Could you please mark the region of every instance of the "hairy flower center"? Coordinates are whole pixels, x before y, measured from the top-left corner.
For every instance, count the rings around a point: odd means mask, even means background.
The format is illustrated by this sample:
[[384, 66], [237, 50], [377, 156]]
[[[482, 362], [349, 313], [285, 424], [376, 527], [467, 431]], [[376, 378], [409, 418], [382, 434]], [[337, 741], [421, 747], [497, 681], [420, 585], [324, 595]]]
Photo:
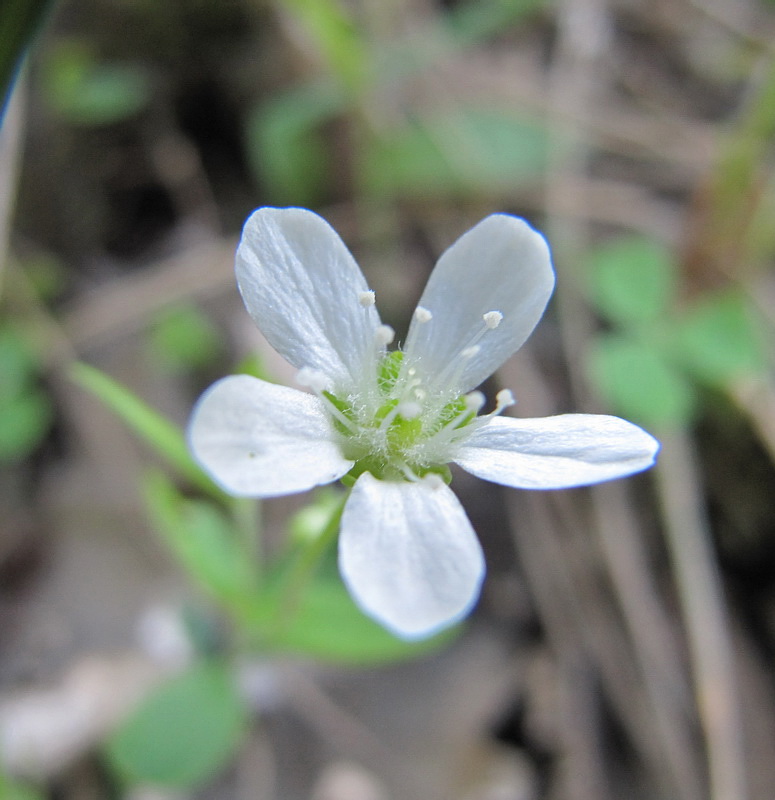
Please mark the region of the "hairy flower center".
[[[476, 391], [461, 395], [456, 388], [465, 365], [480, 352], [479, 339], [500, 325], [503, 316], [498, 310], [483, 314], [483, 327], [460, 351], [457, 359], [431, 381], [423, 369], [422, 359], [414, 353], [412, 331], [403, 349], [386, 353], [386, 348], [394, 339], [394, 330], [384, 324], [375, 330], [376, 358], [364, 379], [345, 391], [330, 392], [325, 376], [313, 370], [301, 370], [297, 380], [311, 388], [323, 402], [339, 440], [343, 455], [356, 463], [348, 477], [353, 480], [366, 471], [382, 480], [417, 480], [433, 472], [448, 481], [450, 477], [447, 465], [453, 458], [457, 447], [479, 426], [515, 402], [508, 389], [497, 393], [496, 408], [489, 414], [477, 416], [484, 403], [483, 393]], [[419, 305], [414, 314], [417, 324], [423, 326], [431, 321], [434, 315]], [[373, 292], [361, 292], [359, 302], [366, 308], [374, 303]]]

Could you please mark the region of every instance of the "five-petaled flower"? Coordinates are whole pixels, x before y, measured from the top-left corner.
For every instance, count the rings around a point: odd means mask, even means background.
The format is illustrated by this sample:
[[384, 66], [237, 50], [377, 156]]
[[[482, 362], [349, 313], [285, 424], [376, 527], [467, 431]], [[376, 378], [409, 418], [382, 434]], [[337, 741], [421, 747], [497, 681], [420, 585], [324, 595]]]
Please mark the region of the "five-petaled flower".
[[554, 489], [581, 486], [633, 474], [654, 464], [658, 441], [636, 426], [613, 416], [579, 414], [527, 419], [500, 416], [514, 401], [508, 389], [498, 393], [493, 411], [479, 415], [486, 399], [475, 389], [521, 346], [543, 314], [555, 281], [546, 240], [521, 219], [501, 214], [486, 217], [441, 255], [417, 306], [403, 347], [388, 351], [395, 332], [380, 321], [373, 294], [348, 249], [326, 221], [308, 210], [261, 208], [246, 223], [236, 257], [237, 282], [248, 311], [271, 345], [298, 370], [298, 382], [311, 392], [279, 386], [245, 375], [225, 377], [199, 399], [190, 425], [190, 445], [201, 466], [230, 494], [265, 498], [299, 492], [340, 479], [353, 486], [340, 519], [339, 571], [360, 608], [397, 634], [408, 639], [424, 637], [462, 618], [476, 602], [486, 568], [480, 545], [463, 508], [449, 487], [449, 462], [487, 480], [515, 488]]

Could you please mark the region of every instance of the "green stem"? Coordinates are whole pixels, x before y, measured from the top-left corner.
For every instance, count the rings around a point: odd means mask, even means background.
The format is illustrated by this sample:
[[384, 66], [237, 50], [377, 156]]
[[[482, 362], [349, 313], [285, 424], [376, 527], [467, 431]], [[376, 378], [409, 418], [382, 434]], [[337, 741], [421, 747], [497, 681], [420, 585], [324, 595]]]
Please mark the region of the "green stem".
[[342, 513], [350, 491], [342, 493], [342, 498], [332, 512], [327, 524], [320, 534], [306, 544], [287, 570], [279, 587], [277, 602], [272, 606], [274, 611], [273, 617], [267, 621], [267, 635], [271, 639], [280, 635], [292, 620], [305, 591], [311, 580], [322, 558], [338, 534]]

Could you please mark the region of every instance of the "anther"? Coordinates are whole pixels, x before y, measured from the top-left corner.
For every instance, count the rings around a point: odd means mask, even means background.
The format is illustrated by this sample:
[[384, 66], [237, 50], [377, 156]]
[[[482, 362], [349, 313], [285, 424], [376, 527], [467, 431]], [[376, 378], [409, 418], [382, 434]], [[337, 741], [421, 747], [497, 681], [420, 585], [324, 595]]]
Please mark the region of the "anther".
[[503, 406], [510, 406], [515, 404], [515, 399], [513, 394], [511, 390], [507, 389], [501, 389], [496, 395], [496, 404]]
[[485, 402], [485, 397], [483, 393], [479, 391], [473, 391], [464, 396], [464, 400], [467, 412], [477, 413], [483, 406]]
[[426, 308], [418, 305], [414, 312], [414, 319], [419, 323], [423, 324], [429, 322], [433, 318], [433, 314], [430, 310]]
[[304, 367], [297, 372], [296, 377], [296, 381], [299, 385], [307, 387], [317, 394], [321, 393], [329, 386], [329, 380], [322, 372], [308, 367]]
[[483, 314], [483, 319], [485, 324], [488, 329], [492, 330], [498, 327], [503, 318], [503, 313], [493, 310]]
[[444, 481], [441, 476], [435, 473], [429, 473], [423, 477], [423, 481], [431, 490], [436, 491], [440, 489], [445, 485]]
[[398, 415], [407, 420], [415, 419], [422, 413], [422, 407], [419, 403], [411, 401], [400, 402], [397, 408]]
[[375, 331], [375, 341], [382, 346], [386, 346], [392, 343], [395, 337], [395, 332], [393, 328], [388, 325], [379, 325]]
[[375, 292], [371, 290], [359, 292], [358, 297], [359, 303], [364, 307], [369, 307], [375, 305]]
[[465, 360], [469, 360], [473, 358], [480, 352], [481, 348], [477, 345], [473, 345], [464, 349], [460, 353], [460, 357]]

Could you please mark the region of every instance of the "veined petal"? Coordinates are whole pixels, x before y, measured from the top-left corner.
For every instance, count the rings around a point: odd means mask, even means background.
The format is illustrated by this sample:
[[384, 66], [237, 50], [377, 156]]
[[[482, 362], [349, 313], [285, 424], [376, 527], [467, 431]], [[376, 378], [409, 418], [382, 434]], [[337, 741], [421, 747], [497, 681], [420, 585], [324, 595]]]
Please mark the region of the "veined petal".
[[[521, 219], [509, 215], [497, 214], [485, 218], [443, 253], [430, 277], [418, 306], [431, 312], [432, 320], [424, 322], [414, 317], [407, 340], [412, 342], [412, 351], [422, 363], [424, 373], [448, 380], [457, 372], [457, 387], [461, 393], [475, 388], [492, 373], [523, 344], [541, 317], [554, 288], [554, 276], [549, 249], [544, 238]], [[503, 316], [497, 326], [487, 326], [482, 317], [492, 311], [498, 311]], [[461, 365], [460, 353], [476, 344], [480, 350]]]
[[375, 329], [381, 324], [376, 308], [368, 296], [368, 286], [357, 264], [337, 233], [323, 218], [308, 210], [297, 208], [261, 208], [254, 212], [245, 224], [236, 257], [236, 271], [239, 288], [248, 311], [271, 345], [293, 365], [299, 368], [308, 367], [322, 372], [336, 384], [358, 381], [367, 364], [373, 363]]
[[349, 471], [353, 463], [343, 457], [333, 439], [331, 425], [317, 398], [304, 392], [272, 384], [247, 375], [225, 377], [208, 389], [195, 405], [189, 429], [190, 448], [197, 461], [225, 491], [236, 496], [270, 497], [298, 492], [334, 481]]
[[339, 565], [342, 576], [355, 600], [363, 610], [402, 638], [413, 639], [425, 637], [461, 619], [476, 602], [485, 570], [484, 558], [478, 541], [464, 510], [451, 490], [442, 482], [427, 478], [416, 483], [381, 481], [364, 472], [357, 481], [343, 511], [339, 544]]
[[495, 418], [476, 431], [460, 449], [455, 460], [462, 468], [478, 477], [515, 488], [536, 489], [560, 489], [587, 485], [625, 476], [641, 471], [653, 465], [659, 448], [659, 442], [640, 428], [620, 418], [606, 415], [568, 414], [537, 419]]

